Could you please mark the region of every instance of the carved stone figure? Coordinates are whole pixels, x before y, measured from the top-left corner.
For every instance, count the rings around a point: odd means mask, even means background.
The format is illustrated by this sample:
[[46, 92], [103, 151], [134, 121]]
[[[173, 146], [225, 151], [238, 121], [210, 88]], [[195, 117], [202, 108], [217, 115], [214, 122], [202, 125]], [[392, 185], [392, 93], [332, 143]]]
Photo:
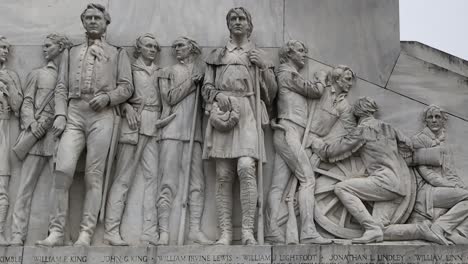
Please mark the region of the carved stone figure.
[[107, 26], [111, 22], [109, 14], [101, 4], [89, 4], [83, 12], [81, 18], [87, 37], [86, 42], [70, 49], [68, 58], [64, 63], [68, 66], [68, 70], [64, 70], [58, 80], [56, 95], [56, 116], [53, 127], [55, 135], [63, 134], [58, 146], [54, 184], [56, 197], [54, 201], [52, 215], [50, 221], [49, 236], [45, 239], [36, 243], [45, 246], [59, 246], [64, 244], [64, 230], [68, 209], [69, 190], [72, 183], [75, 170], [80, 153], [87, 147], [85, 175], [86, 191], [80, 228], [80, 233], [75, 245], [80, 246], [90, 245], [96, 224], [101, 204], [104, 174], [108, 152], [111, 142], [116, 142], [111, 138], [118, 126], [114, 125], [115, 116], [112, 108], [126, 101], [133, 93], [133, 87], [130, 63], [125, 50], [112, 46], [105, 41], [104, 36]]
[[[428, 160], [436, 160], [438, 165], [417, 165], [417, 173], [418, 189], [414, 211], [410, 219], [410, 224], [390, 226], [384, 232], [386, 240], [404, 240], [423, 239], [442, 244], [468, 244], [468, 239], [463, 232], [468, 224], [468, 188], [457, 174], [452, 153], [446, 143], [446, 124], [448, 116], [439, 106], [431, 105], [425, 109], [423, 114], [425, 126], [421, 132], [412, 137], [414, 147], [422, 164], [429, 164]], [[436, 152], [432, 151], [428, 149], [440, 149]]]
[[402, 179], [410, 177], [410, 173], [405, 161], [399, 152], [399, 147], [411, 149], [412, 145], [409, 138], [388, 124], [374, 118], [374, 114], [379, 109], [373, 98], [363, 97], [354, 102], [354, 113], [359, 119], [357, 129], [350, 134], [329, 143], [320, 142], [319, 138], [312, 138], [314, 152], [319, 154], [322, 159], [329, 160], [333, 157], [341, 156], [345, 153], [350, 153], [358, 150], [365, 167], [368, 173], [368, 177], [350, 178], [335, 185], [335, 193], [348, 211], [359, 223], [365, 230], [362, 237], [353, 239], [353, 243], [364, 243], [379, 242], [383, 240], [383, 224], [372, 216], [366, 208], [363, 201], [377, 202], [394, 200], [405, 195], [407, 186], [402, 183]]
[[55, 149], [57, 139], [53, 134], [52, 129], [55, 113], [55, 105], [54, 101], [56, 84], [58, 75], [58, 67], [60, 60], [60, 54], [71, 46], [71, 43], [66, 36], [54, 34], [50, 34], [46, 38], [43, 45], [43, 54], [46, 61], [46, 65], [34, 70], [28, 75], [24, 93], [24, 100], [21, 109], [21, 124], [23, 131], [20, 135], [17, 143], [13, 149], [20, 158], [24, 159], [21, 172], [21, 179], [13, 212], [11, 245], [19, 246], [23, 245], [27, 232], [31, 208], [31, 201], [34, 190], [40, 175], [47, 164], [53, 173], [53, 156]]
[[23, 98], [20, 80], [17, 73], [7, 68], [6, 67], [7, 58], [9, 53], [10, 45], [5, 37], [0, 36], [0, 245], [7, 245], [8, 243], [5, 238], [5, 223], [8, 211], [9, 202], [8, 193], [9, 180], [11, 175], [10, 160], [10, 153], [11, 149], [10, 142], [10, 119], [13, 114], [18, 117]]
[[[161, 188], [157, 203], [159, 216], [160, 245], [169, 245], [169, 218], [177, 193], [184, 194], [186, 190], [184, 185], [188, 183], [188, 206], [190, 211], [188, 239], [194, 243], [207, 244], [212, 243], [200, 229], [204, 206], [205, 184], [202, 159], [201, 106], [199, 98], [200, 88], [204, 73], [204, 64], [198, 58], [201, 53], [200, 47], [194, 40], [181, 36], [172, 43], [172, 51], [178, 63], [165, 69], [159, 78], [163, 108], [161, 119], [161, 153], [164, 153], [160, 158]], [[183, 216], [179, 224], [185, 226], [185, 220]], [[190, 141], [192, 141], [192, 149], [190, 149]], [[179, 229], [182, 234], [185, 230]]]
[[157, 140], [158, 133], [155, 123], [159, 119], [161, 110], [161, 101], [159, 89], [156, 84], [159, 68], [154, 62], [156, 56], [161, 49], [153, 34], [145, 34], [136, 39], [135, 50], [135, 62], [132, 66], [133, 79], [135, 91], [129, 101], [123, 104], [125, 119], [121, 130], [120, 143], [115, 172], [115, 178], [108, 197], [106, 211], [104, 240], [113, 245], [129, 245], [120, 236], [120, 226], [129, 189], [137, 172], [137, 167], [141, 165], [141, 171], [145, 180], [143, 195], [143, 228], [141, 238], [142, 242], [156, 245], [158, 240], [156, 203], [157, 195], [158, 171], [158, 156], [159, 152]]
[[[207, 111], [211, 114], [205, 137], [203, 155], [204, 159], [214, 159], [216, 168], [216, 205], [221, 234], [217, 244], [232, 244], [232, 185], [237, 174], [240, 182], [240, 194], [242, 217], [242, 244], [257, 244], [253, 231], [257, 201], [256, 162], [265, 162], [265, 154], [262, 130], [259, 123], [266, 124], [268, 120], [265, 104], [270, 106], [276, 94], [277, 87], [272, 66], [265, 58], [264, 52], [256, 48], [249, 38], [253, 28], [251, 14], [244, 8], [238, 7], [232, 9], [227, 13], [226, 20], [230, 35], [230, 40], [225, 47], [213, 50], [207, 59], [207, 68], [202, 93], [207, 105]], [[257, 96], [261, 96], [262, 103], [258, 100]]]
[[315, 114], [308, 110], [313, 101], [318, 101], [325, 92], [326, 80], [326, 73], [321, 72], [320, 81], [317, 77], [312, 81], [304, 79], [299, 72], [305, 64], [307, 49], [302, 42], [295, 40], [290, 40], [280, 49], [279, 54], [281, 64], [277, 70], [278, 90], [278, 124], [273, 126], [275, 130], [273, 139], [276, 151], [272, 183], [268, 199], [267, 212], [268, 217], [266, 239], [272, 243], [285, 243], [285, 238], [280, 229], [277, 222], [282, 195], [286, 190], [290, 176], [296, 177], [299, 182], [299, 207], [301, 219], [300, 243], [315, 243], [322, 244], [331, 243], [330, 239], [323, 238], [316, 230], [314, 220], [314, 194], [315, 183], [314, 172], [308, 156], [302, 143], [306, 129], [308, 124], [308, 117]]

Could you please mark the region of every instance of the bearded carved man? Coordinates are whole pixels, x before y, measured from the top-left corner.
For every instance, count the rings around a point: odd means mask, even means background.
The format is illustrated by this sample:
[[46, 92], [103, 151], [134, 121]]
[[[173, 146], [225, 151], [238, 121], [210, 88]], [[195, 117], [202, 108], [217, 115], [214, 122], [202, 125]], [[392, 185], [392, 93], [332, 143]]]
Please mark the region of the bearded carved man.
[[11, 145], [10, 144], [10, 124], [13, 113], [15, 117], [19, 117], [20, 109], [23, 99], [21, 84], [17, 73], [5, 67], [10, 50], [10, 45], [5, 37], [0, 36], [0, 132], [0, 214], [0, 245], [7, 245], [8, 243], [5, 238], [4, 232], [5, 230], [5, 223], [9, 205], [8, 190], [9, 180], [11, 175], [10, 158]]
[[[235, 177], [239, 176], [240, 186], [240, 195], [242, 215], [242, 244], [257, 244], [253, 233], [257, 201], [256, 162], [265, 162], [265, 155], [262, 129], [258, 132], [256, 122], [267, 123], [268, 119], [265, 104], [270, 106], [277, 92], [277, 86], [272, 65], [266, 61], [264, 52], [256, 48], [249, 38], [253, 28], [251, 15], [244, 7], [230, 9], [226, 16], [227, 25], [230, 32], [230, 40], [225, 47], [214, 50], [206, 59], [207, 67], [202, 92], [210, 117], [204, 144], [203, 157], [207, 159], [214, 159], [216, 168], [216, 205], [221, 234], [216, 244], [230, 245], [232, 241], [232, 185]], [[256, 120], [257, 113], [256, 96], [261, 96], [262, 102], [262, 120]], [[256, 95], [256, 88], [262, 91]], [[259, 79], [255, 80], [257, 70]], [[256, 87], [257, 82], [260, 87]]]

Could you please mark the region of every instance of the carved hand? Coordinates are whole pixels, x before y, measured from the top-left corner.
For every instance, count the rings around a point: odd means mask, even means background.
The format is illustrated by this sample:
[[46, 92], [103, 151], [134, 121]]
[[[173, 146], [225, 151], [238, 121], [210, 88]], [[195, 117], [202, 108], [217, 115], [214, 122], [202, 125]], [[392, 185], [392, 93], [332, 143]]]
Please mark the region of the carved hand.
[[202, 81], [203, 77], [203, 75], [201, 74], [194, 74], [193, 73], [192, 78], [193, 83], [198, 84]]
[[93, 98], [89, 103], [90, 107], [95, 111], [100, 111], [106, 107], [109, 104], [110, 100], [109, 96], [106, 94], [100, 94]]
[[225, 95], [221, 93], [218, 93], [216, 97], [216, 100], [221, 111], [226, 112], [230, 110], [231, 110], [231, 106], [229, 98]]
[[54, 122], [53, 126], [52, 131], [54, 135], [54, 136], [59, 137], [63, 132], [65, 128], [66, 124], [66, 120], [65, 116], [60, 116], [62, 115], [58, 116], [57, 116]]
[[265, 69], [266, 67], [265, 61], [264, 60], [260, 54], [261, 53], [257, 50], [252, 50], [249, 55], [249, 57], [250, 61], [254, 64], [259, 68], [261, 69]]
[[322, 83], [324, 85], [326, 85], [327, 73], [326, 71], [321, 70], [319, 71], [314, 74], [318, 81]]
[[136, 130], [139, 127], [140, 123], [140, 118], [138, 114], [134, 109], [134, 108], [129, 105], [125, 108], [125, 109], [127, 121], [129, 125], [129, 126], [132, 130]]
[[31, 123], [31, 131], [36, 138], [39, 139], [43, 137], [46, 134], [47, 130], [43, 128], [43, 127], [39, 122], [35, 121], [36, 122]]
[[8, 88], [4, 82], [0, 80], [0, 93], [4, 93], [1, 95], [5, 96], [8, 96]]

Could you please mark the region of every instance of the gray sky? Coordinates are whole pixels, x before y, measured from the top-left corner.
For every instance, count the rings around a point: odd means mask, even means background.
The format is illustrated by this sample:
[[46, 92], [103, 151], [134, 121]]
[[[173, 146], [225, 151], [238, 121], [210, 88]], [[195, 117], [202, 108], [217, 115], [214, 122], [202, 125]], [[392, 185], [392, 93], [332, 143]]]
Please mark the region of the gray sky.
[[399, 0], [400, 10], [400, 40], [412, 40], [417, 41], [461, 58], [468, 61], [468, 0]]

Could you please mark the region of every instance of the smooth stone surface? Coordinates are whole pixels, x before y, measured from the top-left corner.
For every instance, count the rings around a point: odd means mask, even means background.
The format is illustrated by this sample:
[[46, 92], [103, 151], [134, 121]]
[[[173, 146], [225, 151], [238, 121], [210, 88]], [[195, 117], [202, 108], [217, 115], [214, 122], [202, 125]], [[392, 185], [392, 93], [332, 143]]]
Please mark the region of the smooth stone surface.
[[0, 247], [0, 263], [3, 264], [22, 264], [23, 262], [23, 248], [21, 247]]
[[298, 0], [296, 1], [285, 1], [285, 19], [284, 40], [295, 39], [304, 41], [309, 48], [309, 56], [318, 59], [326, 64], [335, 66], [339, 64], [344, 64], [349, 66], [361, 77], [371, 82], [384, 86], [389, 77], [400, 51], [399, 30], [398, 1], [394, 0], [388, 1], [369, 1], [351, 0], [347, 1], [335, 0], [324, 0], [318, 1]]
[[422, 43], [415, 41], [402, 41], [401, 46], [402, 52], [408, 55], [437, 65], [464, 76], [468, 76], [468, 62], [460, 58], [450, 54], [444, 52], [434, 48]]
[[252, 35], [255, 42], [261, 47], [278, 47], [282, 45], [283, 39], [283, 0], [259, 0], [255, 1], [247, 0], [202, 0], [196, 1], [174, 0], [169, 1], [161, 0], [140, 0], [136, 1], [118, 0], [109, 0], [109, 11], [112, 17], [121, 18], [110, 24], [107, 37], [110, 42], [119, 45], [133, 45], [136, 38], [143, 33], [150, 32], [156, 36], [161, 45], [170, 46], [173, 40], [180, 36], [187, 36], [198, 41], [201, 46], [217, 46], [224, 45], [229, 38], [229, 32], [227, 28], [225, 17], [229, 9], [234, 7], [243, 6], [251, 13], [254, 27]]
[[468, 77], [462, 76], [458, 74], [441, 67], [407, 55], [402, 53], [399, 58], [388, 84], [387, 88], [424, 103], [427, 104], [438, 104], [452, 114], [468, 120], [468, 85]]
[[147, 248], [145, 247], [62, 247], [54, 248], [32, 247], [24, 247], [24, 263], [32, 264], [47, 263], [59, 264], [72, 263], [85, 263], [89, 264], [106, 263], [118, 264], [119, 263], [144, 264], [148, 263]]
[[[2, 28], [0, 34], [6, 36], [11, 44], [16, 45], [21, 45], [42, 44], [45, 36], [53, 32], [62, 33], [66, 34], [73, 41], [84, 37], [84, 30], [81, 24], [80, 15], [88, 3], [98, 3], [107, 7], [109, 0], [43, 0], [39, 1], [31, 0], [3, 0], [1, 3], [0, 15], [2, 23]], [[117, 17], [112, 17], [111, 13], [111, 19], [117, 19]]]
[[271, 264], [271, 246], [186, 246], [182, 247], [168, 246], [166, 247], [158, 247], [156, 250], [152, 251], [152, 262], [147, 263], [174, 264], [201, 264], [205, 263], [210, 264], [235, 264], [239, 263], [252, 264]]

